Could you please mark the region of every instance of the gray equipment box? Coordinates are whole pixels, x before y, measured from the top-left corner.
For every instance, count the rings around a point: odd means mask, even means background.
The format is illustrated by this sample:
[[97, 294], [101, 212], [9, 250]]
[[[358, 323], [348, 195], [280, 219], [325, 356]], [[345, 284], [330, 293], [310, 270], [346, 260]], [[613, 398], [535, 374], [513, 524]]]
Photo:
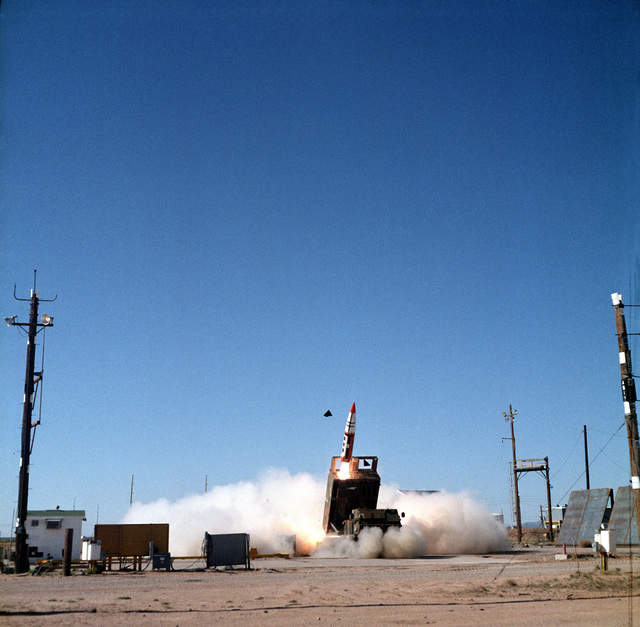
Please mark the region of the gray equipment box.
[[207, 568], [222, 566], [244, 565], [245, 569], [250, 570], [249, 534], [244, 533], [230, 534], [220, 534], [212, 535], [205, 532], [205, 549]]
[[172, 562], [170, 553], [153, 553], [153, 570], [159, 570], [163, 569], [168, 571], [171, 570], [171, 566]]

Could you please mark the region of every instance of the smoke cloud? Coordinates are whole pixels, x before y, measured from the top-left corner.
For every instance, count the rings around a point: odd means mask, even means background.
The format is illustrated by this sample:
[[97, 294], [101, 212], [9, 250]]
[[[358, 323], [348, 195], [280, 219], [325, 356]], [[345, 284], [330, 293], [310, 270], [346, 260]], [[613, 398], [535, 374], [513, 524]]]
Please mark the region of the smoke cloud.
[[426, 544], [428, 554], [474, 554], [503, 551], [510, 548], [506, 527], [495, 519], [485, 506], [476, 500], [467, 492], [453, 494], [444, 491], [430, 494], [404, 494], [387, 486], [381, 486], [379, 502], [390, 504], [384, 506], [394, 508], [407, 514], [402, 524], [418, 532]]
[[383, 535], [379, 529], [364, 529], [357, 542], [345, 537], [326, 538], [321, 525], [326, 483], [304, 473], [292, 475], [286, 470], [268, 469], [255, 481], [212, 487], [207, 493], [187, 496], [173, 502], [163, 499], [147, 504], [133, 503], [122, 523], [170, 523], [170, 551], [175, 556], [196, 556], [201, 554], [204, 533], [250, 533], [250, 545], [261, 553], [294, 552], [294, 535], [296, 554], [316, 557], [405, 558], [434, 554], [479, 553], [506, 550], [509, 546], [505, 527], [494, 519], [485, 507], [466, 493], [403, 494], [393, 487], [381, 486], [378, 507], [395, 509], [406, 514], [401, 528], [391, 529]]

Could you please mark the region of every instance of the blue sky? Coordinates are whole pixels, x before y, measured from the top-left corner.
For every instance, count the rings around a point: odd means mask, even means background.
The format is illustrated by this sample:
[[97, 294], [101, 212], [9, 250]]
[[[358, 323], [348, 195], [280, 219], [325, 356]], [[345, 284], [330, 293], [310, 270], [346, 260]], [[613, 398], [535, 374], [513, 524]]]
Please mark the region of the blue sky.
[[[518, 411], [515, 428], [519, 458], [550, 458], [553, 502], [568, 501], [568, 489], [583, 487], [582, 425], [589, 429], [591, 468], [591, 487], [617, 487], [630, 481], [626, 439], [611, 292], [623, 292], [627, 304], [640, 301], [637, 287], [640, 234], [638, 9], [634, 2], [167, 2], [5, 2], [0, 7], [0, 164], [1, 310], [26, 322], [29, 307], [12, 296], [29, 297], [35, 267], [42, 298], [59, 297], [39, 310], [55, 317], [47, 334], [41, 421], [33, 450], [29, 507], [86, 509], [87, 523], [120, 521], [127, 511], [132, 474], [136, 501], [179, 498], [211, 486], [254, 480], [270, 467], [325, 477], [332, 455], [339, 455], [347, 412], [354, 400], [358, 411], [354, 455], [378, 455], [382, 482], [413, 489], [467, 490], [509, 519], [509, 429], [501, 414], [512, 404]], [[17, 495], [26, 339], [7, 327], [0, 335], [3, 375], [0, 381], [0, 533], [8, 536]], [[521, 481], [523, 515], [534, 520], [547, 497], [543, 479], [529, 475]], [[640, 331], [636, 310], [628, 310], [629, 332]]]

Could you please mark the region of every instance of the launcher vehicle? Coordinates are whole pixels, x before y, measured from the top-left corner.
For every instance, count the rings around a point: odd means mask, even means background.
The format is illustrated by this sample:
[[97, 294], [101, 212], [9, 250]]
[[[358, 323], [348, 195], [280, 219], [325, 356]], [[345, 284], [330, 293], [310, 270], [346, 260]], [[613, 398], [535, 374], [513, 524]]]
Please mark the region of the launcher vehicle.
[[380, 477], [377, 472], [377, 457], [352, 457], [346, 465], [343, 461], [339, 471], [337, 465], [341, 457], [333, 457], [329, 471], [323, 518], [323, 527], [326, 534], [337, 536], [345, 535], [357, 538], [360, 532], [366, 527], [379, 527], [384, 533], [391, 527], [401, 527], [401, 517], [396, 509], [376, 509], [380, 484]]

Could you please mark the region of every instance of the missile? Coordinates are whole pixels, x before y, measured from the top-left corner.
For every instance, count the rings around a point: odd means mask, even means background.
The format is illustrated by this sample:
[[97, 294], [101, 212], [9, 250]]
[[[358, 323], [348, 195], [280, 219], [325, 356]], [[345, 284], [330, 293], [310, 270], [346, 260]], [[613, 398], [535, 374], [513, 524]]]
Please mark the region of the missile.
[[353, 403], [347, 419], [341, 455], [341, 462], [348, 463], [350, 462], [352, 457], [355, 434], [356, 418], [356, 412], [355, 403]]

